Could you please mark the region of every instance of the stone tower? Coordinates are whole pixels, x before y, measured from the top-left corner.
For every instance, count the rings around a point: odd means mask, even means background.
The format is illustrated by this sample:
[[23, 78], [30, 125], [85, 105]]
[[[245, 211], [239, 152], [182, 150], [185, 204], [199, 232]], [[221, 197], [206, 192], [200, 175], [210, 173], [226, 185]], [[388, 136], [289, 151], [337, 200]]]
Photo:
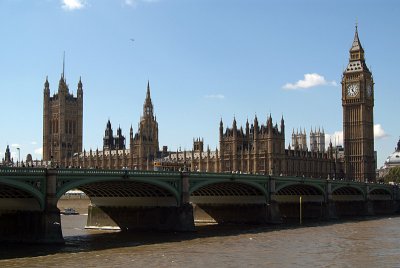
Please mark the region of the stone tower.
[[345, 171], [347, 179], [354, 179], [358, 181], [375, 180], [374, 136], [373, 123], [374, 91], [374, 84], [372, 74], [365, 63], [364, 52], [359, 39], [357, 26], [356, 25], [354, 40], [350, 52], [350, 57], [348, 65], [343, 74], [342, 82], [342, 97], [343, 117], [344, 147]]
[[143, 114], [141, 117], [137, 133], [134, 136], [133, 133], [132, 126], [130, 132], [130, 136], [131, 166], [136, 169], [145, 170], [149, 170], [153, 168], [153, 163], [159, 152], [158, 131], [158, 124], [154, 115], [153, 110], [153, 106], [150, 94], [150, 88], [149, 81], [147, 85], [147, 89], [146, 98], [143, 107]]
[[113, 132], [111, 125], [111, 124], [110, 120], [108, 120], [105, 131], [105, 134], [103, 138], [103, 150], [114, 150], [115, 148]]
[[3, 165], [7, 165], [5, 166], [11, 165], [13, 161], [11, 157], [11, 154], [10, 149], [8, 144], [6, 148], [5, 157], [3, 159]]
[[305, 151], [307, 151], [308, 150], [307, 145], [307, 138], [306, 131], [304, 128], [304, 133], [300, 128], [300, 133], [297, 129], [296, 133], [295, 133], [293, 128], [292, 137], [292, 144], [296, 150]]
[[282, 161], [285, 154], [284, 144], [285, 142], [285, 129], [283, 117], [282, 116], [280, 129], [277, 124], [273, 124], [271, 115], [268, 115], [266, 125], [262, 124], [260, 126], [256, 115], [254, 119], [254, 123], [250, 125], [247, 119], [245, 129], [237, 127], [237, 123], [234, 117], [232, 127], [224, 129], [222, 119], [220, 122], [220, 145], [219, 156], [220, 160], [219, 167], [220, 172], [239, 172], [269, 174], [280, 174], [283, 168]]
[[120, 127], [118, 127], [116, 136], [113, 135], [113, 131], [110, 120], [109, 119], [106, 126], [105, 133], [103, 139], [103, 150], [121, 150], [125, 149], [125, 138], [122, 134], [122, 131]]
[[50, 96], [50, 88], [47, 76], [44, 85], [43, 125], [43, 160], [48, 161], [52, 160], [55, 165], [64, 165], [65, 161], [73, 156], [73, 154], [82, 151], [82, 142], [83, 106], [83, 86], [80, 78], [79, 80], [76, 97], [70, 92], [64, 74], [64, 67], [63, 72], [59, 81], [58, 92], [51, 97]]
[[324, 152], [325, 150], [325, 136], [324, 129], [320, 130], [320, 127], [318, 130], [316, 129], [313, 131], [311, 127], [310, 136], [310, 151], [315, 152]]

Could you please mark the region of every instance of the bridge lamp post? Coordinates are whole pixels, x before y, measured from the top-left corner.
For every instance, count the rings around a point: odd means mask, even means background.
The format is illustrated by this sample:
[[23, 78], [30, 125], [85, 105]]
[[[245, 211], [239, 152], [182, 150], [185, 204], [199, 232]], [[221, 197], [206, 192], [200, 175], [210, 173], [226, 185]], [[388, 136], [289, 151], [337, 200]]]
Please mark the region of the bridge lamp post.
[[18, 160], [17, 165], [19, 168], [20, 164], [20, 148], [19, 147], [15, 148], [18, 150]]

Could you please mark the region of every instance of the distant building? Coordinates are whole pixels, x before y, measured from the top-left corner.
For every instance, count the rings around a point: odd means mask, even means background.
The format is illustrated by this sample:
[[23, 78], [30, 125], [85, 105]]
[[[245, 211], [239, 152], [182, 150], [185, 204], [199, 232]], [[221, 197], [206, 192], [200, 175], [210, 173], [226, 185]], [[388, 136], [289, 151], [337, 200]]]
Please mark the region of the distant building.
[[382, 178], [387, 175], [390, 170], [391, 169], [395, 167], [400, 167], [400, 137], [394, 152], [388, 156], [384, 163], [384, 164], [378, 171], [378, 177], [381, 178]]
[[7, 145], [4, 158], [2, 160], [2, 166], [12, 166], [13, 164], [13, 159], [11, 158], [11, 154], [10, 150], [9, 145]]
[[296, 131], [296, 134], [293, 129], [292, 136], [292, 145], [294, 149], [302, 151], [306, 151], [308, 150], [307, 143], [307, 137], [305, 128], [303, 132], [300, 128], [300, 132]]
[[322, 131], [320, 129], [316, 130], [315, 128], [314, 132], [311, 127], [310, 134], [310, 151], [315, 152], [324, 152], [325, 150], [325, 133], [323, 128]]

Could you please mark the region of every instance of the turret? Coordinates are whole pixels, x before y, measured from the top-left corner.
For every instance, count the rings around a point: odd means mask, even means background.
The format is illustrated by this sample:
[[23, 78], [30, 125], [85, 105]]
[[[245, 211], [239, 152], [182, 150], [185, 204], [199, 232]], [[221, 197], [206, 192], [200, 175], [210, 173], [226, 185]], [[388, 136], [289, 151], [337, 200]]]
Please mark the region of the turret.
[[49, 97], [50, 95], [50, 91], [48, 79], [48, 76], [46, 76], [46, 80], [44, 84], [44, 93], [45, 97]]
[[259, 128], [257, 116], [255, 116], [254, 123], [254, 133], [256, 134], [257, 133], [258, 135]]
[[237, 125], [235, 117], [234, 118], [232, 126], [233, 136], [234, 137], [238, 136], [237, 135]]
[[249, 123], [247, 118], [246, 123], [246, 130], [245, 128], [246, 133], [246, 137], [249, 137]]
[[281, 127], [281, 132], [284, 136], [285, 130], [285, 128], [283, 115], [282, 114], [280, 129]]
[[232, 128], [235, 130], [237, 130], [237, 123], [234, 115], [233, 125], [232, 123]]
[[66, 82], [63, 77], [64, 76], [61, 76], [59, 81], [58, 92], [58, 93], [61, 97], [61, 95], [65, 95], [68, 91], [67, 87]]
[[220, 136], [220, 141], [222, 139], [223, 135], [223, 122], [221, 117], [219, 130]]
[[81, 80], [81, 76], [79, 79], [77, 91], [77, 96], [78, 98], [82, 98], [83, 96], [83, 85]]
[[273, 125], [272, 121], [272, 117], [271, 114], [270, 114], [267, 121], [267, 128], [269, 133], [273, 132], [272, 131]]

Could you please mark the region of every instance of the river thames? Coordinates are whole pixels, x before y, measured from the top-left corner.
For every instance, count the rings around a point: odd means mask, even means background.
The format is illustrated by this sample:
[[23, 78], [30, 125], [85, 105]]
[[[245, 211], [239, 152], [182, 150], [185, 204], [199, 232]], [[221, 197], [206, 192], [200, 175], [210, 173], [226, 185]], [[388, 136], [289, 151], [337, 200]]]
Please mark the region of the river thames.
[[163, 233], [153, 232], [123, 233], [116, 231], [84, 230], [86, 215], [81, 215], [62, 216], [63, 233], [67, 244], [62, 246], [26, 245], [0, 245], [0, 267], [400, 267], [400, 216], [319, 223], [307, 223], [302, 225], [280, 226], [198, 226], [195, 233]]

